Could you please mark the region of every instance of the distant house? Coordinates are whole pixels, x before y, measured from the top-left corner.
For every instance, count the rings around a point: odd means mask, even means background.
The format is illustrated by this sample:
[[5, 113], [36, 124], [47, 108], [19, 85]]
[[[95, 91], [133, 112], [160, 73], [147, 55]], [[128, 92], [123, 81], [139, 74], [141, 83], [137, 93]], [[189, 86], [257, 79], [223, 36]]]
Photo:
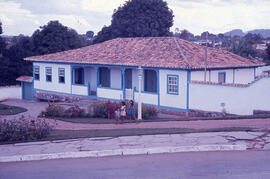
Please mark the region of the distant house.
[[[223, 50], [208, 48], [207, 53], [207, 60], [205, 64], [205, 50], [202, 46], [176, 38], [170, 37], [156, 37], [154, 38], [119, 38], [94, 45], [72, 50], [40, 56], [36, 56], [25, 58], [25, 60], [33, 62], [33, 91], [80, 96], [98, 99], [120, 100], [125, 99], [134, 99], [137, 103], [138, 99], [138, 68], [140, 65], [143, 69], [142, 98], [143, 103], [157, 106], [161, 108], [173, 109], [187, 111], [190, 109], [197, 109], [213, 111], [220, 111], [226, 109], [227, 112], [238, 114], [251, 114], [254, 109], [270, 109], [269, 104], [265, 106], [261, 107], [265, 99], [269, 103], [269, 77], [265, 87], [260, 83], [253, 81], [258, 79], [257, 69], [265, 64], [259, 62], [255, 62]], [[268, 95], [261, 99], [254, 94], [261, 95], [266, 87]], [[248, 98], [252, 101], [251, 103], [245, 102]], [[258, 106], [255, 105], [257, 99], [262, 101], [258, 102]], [[254, 83], [260, 84], [258, 88]], [[250, 92], [254, 96], [249, 96]]]

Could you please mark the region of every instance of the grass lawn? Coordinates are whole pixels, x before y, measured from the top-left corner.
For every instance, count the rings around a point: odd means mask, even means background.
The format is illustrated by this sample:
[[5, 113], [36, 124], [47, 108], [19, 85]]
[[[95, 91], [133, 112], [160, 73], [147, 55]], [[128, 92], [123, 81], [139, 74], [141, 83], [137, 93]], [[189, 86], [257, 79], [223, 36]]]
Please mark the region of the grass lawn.
[[[177, 118], [179, 119], [173, 118], [158, 118], [141, 120], [140, 122], [156, 122], [175, 121], [182, 121], [201, 120], [232, 120], [245, 119], [266, 118], [270, 118], [270, 115], [253, 115], [251, 116], [234, 116], [216, 117], [197, 117]], [[74, 123], [91, 124], [114, 124], [115, 122], [115, 120], [113, 119], [101, 118], [90, 118], [84, 117], [86, 118], [80, 117], [74, 118], [56, 117], [54, 119], [60, 120], [62, 121]], [[127, 119], [123, 122], [128, 123], [130, 123], [130, 121], [131, 120]], [[132, 122], [135, 122], [133, 119]]]
[[27, 109], [20, 107], [15, 106], [11, 106], [3, 104], [0, 104], [0, 115], [13, 115], [18, 114], [24, 112], [28, 111], [27, 110]]
[[[252, 128], [244, 127], [231, 127], [229, 128], [224, 128], [204, 129], [205, 130], [200, 129], [180, 128], [167, 128], [139, 129], [133, 128], [135, 129], [124, 129], [102, 130], [53, 130], [50, 135], [46, 138], [39, 140], [40, 141], [62, 140], [69, 139], [87, 138], [100, 137], [114, 137], [127, 136], [146, 135], [167, 134], [174, 134], [195, 133], [210, 132], [243, 131], [250, 131], [254, 130]], [[22, 141], [17, 141], [19, 142], [0, 142], [0, 145], [16, 143], [21, 143]], [[23, 141], [24, 142], [33, 142], [38, 140], [33, 140], [31, 141]]]

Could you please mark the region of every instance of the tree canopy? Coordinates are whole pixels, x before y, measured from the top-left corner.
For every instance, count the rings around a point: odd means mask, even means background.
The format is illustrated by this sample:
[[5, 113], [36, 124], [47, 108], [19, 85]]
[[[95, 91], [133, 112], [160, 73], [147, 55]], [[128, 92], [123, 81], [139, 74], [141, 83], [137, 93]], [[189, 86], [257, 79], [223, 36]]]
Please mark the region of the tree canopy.
[[131, 0], [126, 2], [123, 6], [121, 6], [113, 13], [112, 18], [111, 25], [107, 27], [103, 27], [101, 31], [98, 34], [94, 42], [95, 43], [103, 42], [104, 41], [119, 37], [151, 37], [166, 36], [170, 36], [171, 34], [169, 30], [173, 23], [173, 14], [172, 10], [168, 8], [167, 2], [160, 0]]
[[62, 25], [62, 24], [57, 21], [50, 21], [47, 25], [40, 27], [41, 29], [36, 30], [32, 36], [32, 38], [33, 44], [35, 48], [34, 51], [38, 54], [44, 54], [53, 53], [61, 51], [73, 49], [78, 48], [83, 46], [83, 44], [82, 40], [75, 30], [72, 29]]
[[[86, 45], [87, 43], [86, 39], [85, 39], [74, 30], [62, 25], [62, 24], [57, 21], [51, 21], [46, 25], [41, 27], [37, 30], [34, 33], [31, 37], [22, 36], [14, 37], [14, 42], [7, 48], [5, 44], [1, 50], [3, 52], [3, 56], [0, 55], [0, 69], [1, 73], [0, 78], [0, 85], [8, 85], [16, 83], [15, 79], [21, 75], [32, 75], [32, 64], [23, 60], [23, 58], [30, 56], [39, 55], [67, 50], [72, 49], [79, 48]], [[0, 47], [2, 47], [1, 42], [2, 39], [0, 35]]]
[[268, 61], [270, 61], [270, 44], [267, 44], [267, 49], [266, 50], [268, 57]]

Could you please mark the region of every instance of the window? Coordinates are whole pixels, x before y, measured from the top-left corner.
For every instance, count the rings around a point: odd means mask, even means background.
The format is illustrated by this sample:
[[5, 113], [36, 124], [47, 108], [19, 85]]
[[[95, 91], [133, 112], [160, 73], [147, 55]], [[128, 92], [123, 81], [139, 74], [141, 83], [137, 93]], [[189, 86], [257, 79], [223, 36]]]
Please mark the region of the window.
[[46, 67], [46, 81], [48, 82], [52, 82], [52, 68], [50, 67]]
[[152, 70], [144, 70], [144, 91], [149, 92], [151, 92], [156, 93], [157, 91], [157, 76], [156, 71]]
[[179, 83], [179, 79], [178, 75], [168, 75], [167, 78], [167, 93], [169, 94], [173, 94], [178, 95]]
[[59, 83], [65, 83], [65, 69], [63, 68], [59, 68], [58, 73]]
[[82, 68], [75, 68], [74, 71], [74, 77], [75, 75], [74, 82], [76, 84], [80, 84], [80, 85], [84, 84], [84, 69]]
[[34, 79], [36, 80], [40, 80], [40, 70], [39, 66], [34, 66]]
[[110, 70], [107, 68], [101, 67], [103, 68], [99, 68], [99, 85], [102, 87], [110, 87]]
[[218, 75], [218, 82], [221, 83], [225, 83], [226, 82], [225, 78], [226, 80], [226, 72], [219, 72]]

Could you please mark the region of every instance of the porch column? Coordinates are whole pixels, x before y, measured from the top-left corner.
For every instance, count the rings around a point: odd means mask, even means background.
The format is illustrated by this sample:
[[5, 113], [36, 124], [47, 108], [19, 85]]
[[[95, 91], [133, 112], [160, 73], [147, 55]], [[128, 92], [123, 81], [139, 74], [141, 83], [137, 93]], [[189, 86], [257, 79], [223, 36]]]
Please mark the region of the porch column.
[[98, 92], [99, 78], [99, 66], [95, 66], [94, 68], [96, 75], [96, 98], [98, 98]]
[[127, 99], [126, 98], [126, 94], [125, 85], [125, 68], [123, 67], [121, 68], [122, 80], [122, 84], [123, 96], [123, 100]]
[[70, 65], [70, 74], [71, 72], [70, 81], [70, 94], [72, 94], [72, 89], [73, 81], [74, 75], [73, 77], [74, 73], [73, 70], [74, 72], [73, 67], [74, 66]]
[[158, 99], [158, 106], [160, 106], [160, 91], [159, 78], [159, 69], [155, 69], [156, 73], [157, 84], [156, 82], [157, 86], [157, 90], [156, 88], [157, 91]]

